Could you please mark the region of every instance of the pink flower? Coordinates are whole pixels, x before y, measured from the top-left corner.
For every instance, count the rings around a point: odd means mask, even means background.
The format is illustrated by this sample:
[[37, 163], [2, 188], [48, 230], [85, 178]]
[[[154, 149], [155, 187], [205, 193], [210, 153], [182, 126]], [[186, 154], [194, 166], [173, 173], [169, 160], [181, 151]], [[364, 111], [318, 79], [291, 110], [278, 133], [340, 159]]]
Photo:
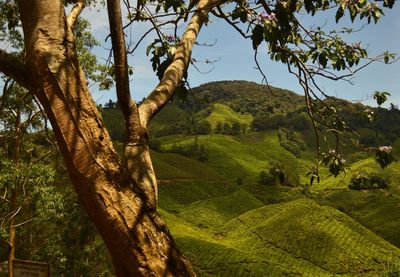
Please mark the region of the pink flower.
[[260, 20], [261, 19], [263, 21], [277, 21], [277, 19], [275, 13], [273, 13], [273, 12], [269, 14], [264, 11], [265, 12], [259, 13]]
[[165, 36], [165, 39], [169, 42], [175, 42], [176, 40], [175, 36], [173, 35], [169, 35]]
[[390, 146], [380, 146], [379, 149], [379, 151], [389, 153], [392, 151], [392, 147]]
[[360, 49], [361, 47], [361, 43], [359, 42], [358, 43], [354, 43], [350, 46], [354, 49]]

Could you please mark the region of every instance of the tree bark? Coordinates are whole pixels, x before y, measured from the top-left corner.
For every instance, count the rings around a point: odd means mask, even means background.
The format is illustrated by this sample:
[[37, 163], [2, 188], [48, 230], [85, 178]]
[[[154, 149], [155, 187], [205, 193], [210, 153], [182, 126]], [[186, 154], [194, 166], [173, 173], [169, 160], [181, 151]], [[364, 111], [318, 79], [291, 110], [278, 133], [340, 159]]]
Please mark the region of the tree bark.
[[[15, 223], [15, 216], [11, 216], [13, 217], [10, 219], [9, 228], [9, 239], [10, 251], [8, 257], [8, 275], [9, 277], [13, 277], [14, 276], [13, 265], [13, 261], [15, 258], [15, 240], [16, 236]], [[13, 189], [11, 193], [10, 206], [10, 211], [15, 211], [17, 208], [17, 194], [15, 189]]]
[[145, 162], [150, 159], [147, 145], [134, 145], [140, 149], [135, 156], [139, 164], [133, 164], [141, 178], [133, 178], [116, 153], [99, 113], [87, 87], [87, 83], [77, 58], [74, 45], [74, 38], [66, 19], [62, 0], [20, 0], [19, 5], [24, 34], [26, 54], [26, 65], [30, 77], [29, 86], [44, 108], [52, 124], [55, 135], [73, 184], [80, 201], [96, 226], [111, 254], [116, 272], [118, 276], [191, 276], [195, 275], [188, 260], [178, 250], [166, 226], [154, 208], [148, 202], [153, 195], [148, 195], [148, 187], [152, 186], [154, 173]]
[[[15, 219], [18, 213], [17, 201], [18, 193], [16, 187], [11, 190], [10, 208], [10, 212], [12, 212], [11, 218], [9, 224], [9, 238], [10, 250], [8, 258], [8, 277], [14, 277], [13, 262], [15, 258], [16, 234]], [[19, 166], [21, 149], [22, 138], [21, 123], [21, 112], [17, 110], [16, 115], [14, 138], [14, 147], [13, 152], [11, 157], [13, 161], [15, 166], [17, 167]]]

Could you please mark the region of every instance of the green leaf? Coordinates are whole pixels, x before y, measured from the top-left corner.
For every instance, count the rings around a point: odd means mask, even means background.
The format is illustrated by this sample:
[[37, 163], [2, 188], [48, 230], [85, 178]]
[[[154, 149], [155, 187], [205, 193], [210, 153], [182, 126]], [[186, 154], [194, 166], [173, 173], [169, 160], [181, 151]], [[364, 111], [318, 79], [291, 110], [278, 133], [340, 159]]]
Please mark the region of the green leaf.
[[389, 56], [385, 55], [384, 58], [384, 63], [386, 63], [386, 65], [389, 61]]
[[337, 10], [335, 18], [336, 19], [336, 23], [338, 23], [341, 17], [342, 18], [344, 14], [344, 9], [341, 7]]
[[380, 106], [387, 100], [387, 97], [391, 95], [391, 94], [387, 92], [383, 92], [375, 91], [375, 94], [374, 92], [373, 97], [376, 101], [379, 107]]
[[242, 23], [246, 23], [247, 21], [247, 19], [248, 17], [246, 12], [242, 12], [241, 14], [240, 12], [240, 19]]
[[160, 81], [164, 75], [165, 72], [168, 67], [171, 64], [172, 60], [170, 59], [168, 59], [164, 61], [158, 66], [157, 71], [157, 75], [159, 79]]
[[189, 92], [186, 87], [182, 84], [176, 88], [174, 92], [174, 96], [175, 95], [181, 100], [186, 100], [189, 93]]
[[376, 151], [375, 160], [381, 167], [382, 168], [384, 168], [388, 166], [392, 163], [397, 161], [393, 155], [392, 152], [392, 147], [388, 146], [380, 146], [382, 147], [378, 147]]
[[325, 54], [323, 53], [321, 53], [318, 58], [320, 65], [324, 67], [325, 68], [326, 68], [328, 60]]
[[264, 35], [264, 30], [263, 26], [259, 25], [256, 25], [252, 31], [252, 35], [251, 39], [252, 39], [253, 48], [254, 50], [258, 48], [258, 47], [261, 43], [263, 41]]
[[395, 2], [395, 0], [384, 0], [384, 2], [383, 6], [385, 7], [392, 8]]

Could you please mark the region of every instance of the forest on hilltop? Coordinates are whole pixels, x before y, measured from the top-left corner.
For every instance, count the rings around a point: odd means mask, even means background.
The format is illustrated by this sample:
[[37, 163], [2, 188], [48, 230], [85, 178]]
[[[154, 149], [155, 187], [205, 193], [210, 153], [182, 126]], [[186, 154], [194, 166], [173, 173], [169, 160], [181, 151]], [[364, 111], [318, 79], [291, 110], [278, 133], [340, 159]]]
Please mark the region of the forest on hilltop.
[[[157, 117], [150, 127], [151, 135], [157, 137], [176, 134], [212, 134], [216, 133], [237, 135], [251, 131], [277, 130], [281, 127], [300, 132], [307, 139], [307, 143], [310, 147], [315, 141], [312, 136], [312, 125], [307, 113], [303, 97], [291, 91], [246, 81], [219, 81], [205, 84], [192, 89], [183, 97], [175, 97]], [[329, 98], [325, 104], [340, 107], [338, 112], [341, 117], [355, 133], [354, 139], [358, 139], [360, 143], [367, 146], [392, 145], [400, 136], [400, 128], [397, 123], [400, 119], [400, 111], [397, 105], [391, 103], [389, 108], [374, 107], [366, 106], [360, 103], [353, 103], [343, 99]], [[122, 141], [124, 127], [121, 120], [122, 115], [119, 111], [116, 103], [111, 101], [103, 106], [103, 113], [113, 139]], [[365, 114], [366, 110], [373, 113], [373, 120], [369, 119]]]

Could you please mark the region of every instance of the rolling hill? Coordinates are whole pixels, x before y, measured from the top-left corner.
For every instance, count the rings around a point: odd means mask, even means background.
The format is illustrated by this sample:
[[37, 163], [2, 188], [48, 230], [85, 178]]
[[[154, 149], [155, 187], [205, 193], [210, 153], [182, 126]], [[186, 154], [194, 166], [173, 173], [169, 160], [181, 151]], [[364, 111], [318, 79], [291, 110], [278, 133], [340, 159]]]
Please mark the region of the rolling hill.
[[[365, 153], [358, 153], [350, 145], [342, 147], [348, 158], [346, 173], [335, 178], [329, 174], [326, 168], [321, 168], [321, 182], [310, 187], [304, 186], [309, 180], [306, 175], [315, 162], [314, 140], [309, 130], [296, 128], [304, 125], [301, 97], [285, 90], [273, 89], [272, 95], [262, 86], [247, 82], [218, 82], [203, 85], [193, 90], [193, 95], [185, 102], [173, 101], [157, 115], [150, 129], [153, 160], [159, 184], [159, 208], [180, 248], [191, 260], [199, 276], [397, 276], [400, 263], [400, 189], [400, 163], [394, 163], [383, 170]], [[361, 190], [350, 190], [348, 186], [355, 172], [375, 173], [389, 181], [389, 189]], [[280, 119], [278, 127], [267, 123], [268, 129], [256, 130], [251, 125], [260, 113], [266, 116], [263, 120]], [[236, 122], [248, 127], [238, 133], [215, 132], [219, 121], [231, 126]], [[282, 186], [268, 171], [276, 165], [287, 174], [290, 183]], [[400, 139], [385, 137], [389, 142], [393, 140], [394, 154], [400, 159]], [[205, 134], [196, 131], [197, 126], [205, 120], [209, 123], [209, 132]], [[115, 112], [106, 111], [104, 115], [106, 123], [118, 120]], [[365, 134], [371, 135], [371, 130], [378, 138], [383, 129], [376, 123]], [[387, 111], [379, 111], [387, 118], [396, 118], [397, 110], [390, 117]], [[262, 171], [268, 177], [261, 183]], [[282, 127], [288, 130], [282, 139]], [[299, 152], [293, 153], [294, 146], [299, 148]], [[305, 141], [306, 147], [297, 147]], [[366, 128], [361, 122], [359, 128]]]
[[[268, 167], [268, 164], [280, 159], [296, 168], [301, 180], [306, 180], [302, 175], [311, 161], [299, 159], [279, 145], [277, 134], [273, 132], [263, 133], [258, 132], [239, 136], [210, 135], [197, 137], [197, 143], [207, 145], [210, 156], [208, 161], [202, 162], [173, 153], [152, 152], [156, 170], [160, 177], [160, 209], [180, 247], [193, 262], [199, 276], [328, 276], [339, 275], [356, 276], [360, 275], [373, 276], [381, 274], [399, 262], [398, 238], [400, 234], [397, 227], [400, 219], [397, 215], [399, 194], [393, 186], [391, 190], [365, 191], [353, 191], [346, 189], [345, 179], [325, 176], [320, 184], [312, 189], [311, 195], [305, 195], [301, 187], [287, 187], [276, 185], [261, 185], [257, 182], [258, 170]], [[194, 141], [193, 137], [183, 136], [169, 136], [162, 139], [161, 149], [168, 150], [172, 145], [189, 144]], [[168, 170], [168, 176], [163, 173], [165, 169], [157, 166], [160, 159], [179, 170]], [[369, 165], [369, 170], [380, 170], [368, 159], [361, 163], [354, 163], [354, 168]], [[389, 166], [389, 172], [400, 172], [397, 163]], [[190, 177], [181, 178], [179, 171], [193, 172]], [[240, 176], [244, 177], [244, 185], [238, 185], [235, 181]], [[374, 197], [377, 202], [367, 201]]]

